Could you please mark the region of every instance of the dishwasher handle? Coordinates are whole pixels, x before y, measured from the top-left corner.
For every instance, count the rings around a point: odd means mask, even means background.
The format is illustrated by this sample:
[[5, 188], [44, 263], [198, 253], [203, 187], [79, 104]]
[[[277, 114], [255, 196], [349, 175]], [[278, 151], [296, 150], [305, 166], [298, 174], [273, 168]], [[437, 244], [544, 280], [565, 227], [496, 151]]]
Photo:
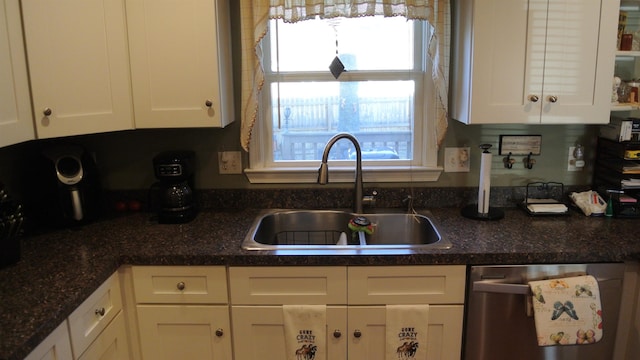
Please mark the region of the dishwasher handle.
[[531, 293], [530, 286], [523, 284], [501, 283], [492, 281], [474, 281], [473, 284], [473, 291], [479, 292], [498, 293], [509, 294], [530, 295]]
[[[493, 280], [480, 280], [473, 282], [472, 290], [476, 292], [511, 294], [522, 295], [532, 295], [532, 294], [529, 284], [500, 283]], [[607, 277], [598, 278], [598, 283], [600, 290], [611, 288], [622, 288], [622, 279], [614, 277], [609, 278]]]

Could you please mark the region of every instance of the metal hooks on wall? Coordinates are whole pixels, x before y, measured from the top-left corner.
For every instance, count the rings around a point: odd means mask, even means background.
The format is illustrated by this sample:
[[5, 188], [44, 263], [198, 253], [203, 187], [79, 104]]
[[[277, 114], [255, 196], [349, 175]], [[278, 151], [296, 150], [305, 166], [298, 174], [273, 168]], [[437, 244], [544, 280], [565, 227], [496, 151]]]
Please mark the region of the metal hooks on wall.
[[531, 158], [532, 155], [534, 155], [530, 152], [527, 157], [523, 159], [523, 161], [525, 168], [530, 169], [532, 169], [534, 164], [536, 163], [536, 160]]

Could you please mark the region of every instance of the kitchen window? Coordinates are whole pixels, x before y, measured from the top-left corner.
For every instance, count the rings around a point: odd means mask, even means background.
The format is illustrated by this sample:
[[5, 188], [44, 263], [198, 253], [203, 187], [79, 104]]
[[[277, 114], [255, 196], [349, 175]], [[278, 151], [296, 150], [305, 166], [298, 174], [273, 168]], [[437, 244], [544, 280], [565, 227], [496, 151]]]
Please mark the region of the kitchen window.
[[[427, 21], [398, 17], [367, 16], [354, 18], [320, 18], [292, 23], [277, 19], [269, 20], [267, 33], [261, 44], [264, 84], [258, 100], [260, 105], [252, 131], [250, 151], [250, 167], [244, 171], [252, 183], [315, 183], [322, 153], [329, 138], [340, 132], [349, 132], [359, 140], [363, 154], [364, 182], [436, 181], [442, 169], [437, 166], [437, 142], [438, 96], [432, 74], [432, 63], [427, 53], [433, 29]], [[330, 182], [353, 182], [355, 157], [353, 144], [341, 139], [332, 149], [329, 159]], [[333, 67], [338, 60], [345, 66], [345, 72]]]

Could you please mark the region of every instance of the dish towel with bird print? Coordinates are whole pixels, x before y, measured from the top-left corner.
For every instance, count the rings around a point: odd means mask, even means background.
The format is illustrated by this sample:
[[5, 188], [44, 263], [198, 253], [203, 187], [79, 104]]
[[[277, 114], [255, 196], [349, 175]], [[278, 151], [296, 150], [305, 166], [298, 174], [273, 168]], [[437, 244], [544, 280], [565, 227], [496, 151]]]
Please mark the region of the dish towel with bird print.
[[385, 333], [386, 339], [386, 349], [385, 360], [427, 360], [427, 334], [429, 318], [429, 305], [386, 305], [386, 329]]
[[602, 323], [602, 311], [598, 283], [592, 275], [536, 281], [530, 281], [529, 285], [533, 294], [533, 301], [534, 318], [539, 346], [589, 344], [595, 343], [601, 339], [603, 334]]
[[326, 319], [326, 305], [283, 305], [283, 311], [285, 342], [287, 355], [287, 360], [326, 360], [326, 334], [327, 330]]

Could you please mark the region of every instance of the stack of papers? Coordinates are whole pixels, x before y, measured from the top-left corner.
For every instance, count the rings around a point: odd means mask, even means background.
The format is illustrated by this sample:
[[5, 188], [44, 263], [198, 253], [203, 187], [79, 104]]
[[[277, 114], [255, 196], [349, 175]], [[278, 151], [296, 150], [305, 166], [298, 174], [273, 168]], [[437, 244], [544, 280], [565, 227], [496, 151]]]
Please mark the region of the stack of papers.
[[640, 174], [640, 164], [632, 161], [625, 161], [623, 164], [622, 169], [624, 174]]
[[531, 212], [536, 213], [564, 213], [568, 211], [568, 209], [566, 205], [562, 204], [528, 204], [527, 207]]
[[544, 213], [551, 214], [562, 214], [568, 212], [568, 207], [564, 204], [554, 199], [541, 199], [529, 198], [524, 200], [528, 211], [532, 213], [540, 214]]
[[636, 188], [640, 188], [640, 179], [623, 179], [621, 182], [622, 187], [628, 189]]

